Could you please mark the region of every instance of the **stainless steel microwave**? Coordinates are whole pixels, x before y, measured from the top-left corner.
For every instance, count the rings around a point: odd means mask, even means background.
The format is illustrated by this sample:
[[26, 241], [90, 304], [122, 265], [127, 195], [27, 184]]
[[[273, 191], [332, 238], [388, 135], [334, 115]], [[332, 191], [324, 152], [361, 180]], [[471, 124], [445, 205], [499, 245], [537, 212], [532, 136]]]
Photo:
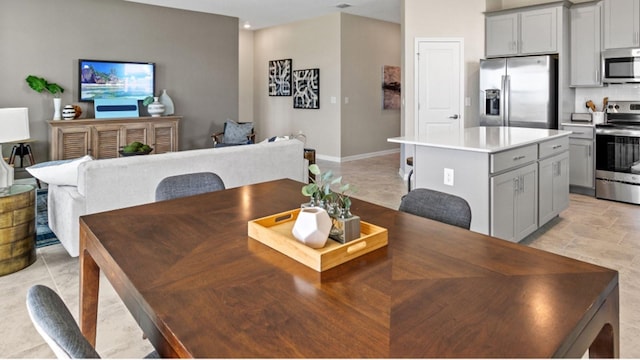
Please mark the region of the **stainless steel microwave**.
[[614, 50], [607, 50], [602, 52], [602, 63], [603, 83], [640, 83], [640, 49], [616, 49]]

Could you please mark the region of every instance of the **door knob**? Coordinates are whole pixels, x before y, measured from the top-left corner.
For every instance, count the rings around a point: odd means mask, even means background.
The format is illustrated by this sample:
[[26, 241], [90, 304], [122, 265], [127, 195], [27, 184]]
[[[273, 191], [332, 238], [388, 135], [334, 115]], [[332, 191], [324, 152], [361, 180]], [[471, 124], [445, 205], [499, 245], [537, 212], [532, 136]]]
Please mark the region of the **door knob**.
[[455, 114], [448, 117], [451, 119], [458, 119], [459, 117], [459, 115], [457, 114]]

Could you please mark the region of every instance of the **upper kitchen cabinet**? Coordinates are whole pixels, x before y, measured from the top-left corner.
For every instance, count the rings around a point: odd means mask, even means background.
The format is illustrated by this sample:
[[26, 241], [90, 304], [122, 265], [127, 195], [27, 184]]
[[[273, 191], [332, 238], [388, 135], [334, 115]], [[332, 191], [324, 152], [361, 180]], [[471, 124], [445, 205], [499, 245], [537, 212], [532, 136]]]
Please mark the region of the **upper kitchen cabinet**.
[[610, 49], [636, 47], [640, 46], [640, 0], [604, 0], [604, 49]]
[[518, 34], [519, 14], [508, 14], [504, 15], [486, 16], [486, 57], [494, 56], [515, 55], [518, 53]]
[[559, 52], [559, 43], [562, 35], [561, 26], [562, 13], [567, 5], [564, 1], [550, 4], [489, 13], [485, 13], [486, 39], [486, 57], [494, 57], [535, 54], [550, 54]]
[[554, 8], [525, 11], [520, 14], [520, 40], [519, 49], [521, 54], [554, 53], [558, 52], [557, 44], [558, 32], [558, 27], [557, 16], [559, 8]]
[[574, 87], [585, 87], [602, 86], [600, 54], [601, 50], [601, 2], [575, 5], [570, 9], [571, 21], [571, 79], [570, 84]]

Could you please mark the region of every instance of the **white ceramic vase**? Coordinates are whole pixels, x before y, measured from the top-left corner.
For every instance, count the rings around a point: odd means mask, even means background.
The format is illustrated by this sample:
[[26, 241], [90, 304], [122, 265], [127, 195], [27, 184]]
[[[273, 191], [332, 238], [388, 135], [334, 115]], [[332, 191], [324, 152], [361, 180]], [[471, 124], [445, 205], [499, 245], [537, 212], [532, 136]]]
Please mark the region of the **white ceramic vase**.
[[61, 120], [61, 98], [53, 98], [54, 109], [53, 120]]
[[301, 208], [292, 230], [293, 236], [299, 241], [312, 248], [321, 248], [325, 246], [332, 226], [332, 222], [326, 210], [319, 207], [308, 207], [304, 208]]
[[169, 96], [166, 91], [166, 89], [163, 89], [161, 94], [159, 98], [159, 102], [166, 106], [163, 115], [167, 116], [175, 114], [174, 113], [174, 105], [172, 100]]
[[159, 117], [164, 113], [165, 109], [165, 105], [159, 102], [159, 101], [158, 97], [154, 97], [154, 102], [148, 105], [147, 109], [149, 114], [153, 117]]

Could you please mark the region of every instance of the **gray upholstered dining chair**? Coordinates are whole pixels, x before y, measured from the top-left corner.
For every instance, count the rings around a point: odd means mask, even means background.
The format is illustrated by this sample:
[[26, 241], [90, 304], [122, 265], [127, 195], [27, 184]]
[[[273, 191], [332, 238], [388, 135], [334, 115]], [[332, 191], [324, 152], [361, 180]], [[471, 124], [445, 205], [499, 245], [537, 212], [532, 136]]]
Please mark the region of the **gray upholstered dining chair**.
[[453, 195], [429, 189], [419, 188], [411, 191], [402, 197], [399, 210], [405, 212], [464, 228], [469, 230], [471, 221], [471, 210], [467, 201], [460, 197]]
[[[67, 307], [57, 293], [50, 288], [42, 285], [34, 285], [27, 292], [26, 304], [29, 315], [36, 329], [59, 359], [92, 358], [101, 358], [95, 349], [87, 340], [84, 336]], [[146, 358], [159, 358], [158, 354], [154, 351], [146, 356]]]
[[225, 189], [224, 181], [216, 174], [209, 172], [199, 172], [172, 176], [162, 179], [156, 188], [155, 197], [156, 201], [166, 200], [221, 190]]

